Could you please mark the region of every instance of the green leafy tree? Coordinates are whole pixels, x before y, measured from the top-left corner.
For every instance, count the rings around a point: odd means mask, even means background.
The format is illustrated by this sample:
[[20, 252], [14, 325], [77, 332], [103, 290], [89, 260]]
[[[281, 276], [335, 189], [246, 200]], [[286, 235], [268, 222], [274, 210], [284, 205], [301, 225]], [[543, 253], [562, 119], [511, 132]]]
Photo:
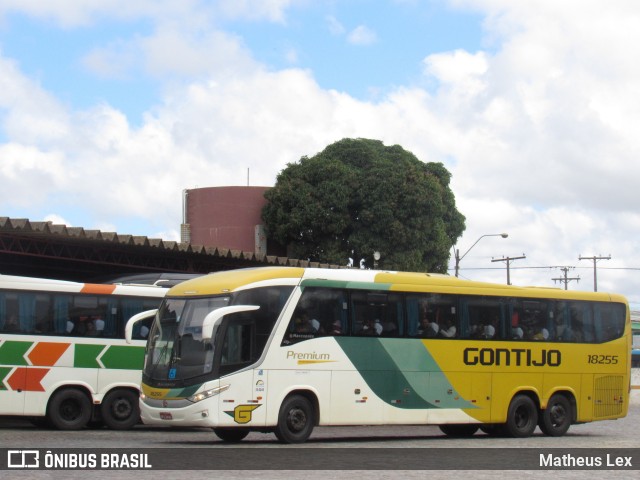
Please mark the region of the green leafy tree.
[[366, 139], [344, 139], [329, 146], [313, 157], [302, 157], [299, 162], [289, 164], [278, 176], [275, 187], [266, 192], [267, 203], [262, 213], [268, 237], [288, 247], [290, 257], [346, 266], [349, 257], [357, 262], [364, 257], [367, 266], [373, 266], [373, 251], [381, 252], [380, 268], [446, 273], [450, 249], [465, 229], [465, 218], [456, 208], [454, 195], [449, 186], [451, 175], [441, 163], [424, 163], [398, 145], [384, 146], [381, 141]]

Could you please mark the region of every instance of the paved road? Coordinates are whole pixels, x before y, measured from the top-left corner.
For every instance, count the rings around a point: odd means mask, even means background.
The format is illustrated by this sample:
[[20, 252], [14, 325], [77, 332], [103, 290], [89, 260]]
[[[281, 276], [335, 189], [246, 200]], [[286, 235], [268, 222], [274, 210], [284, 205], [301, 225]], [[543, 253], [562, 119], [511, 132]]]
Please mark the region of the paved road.
[[[74, 449], [85, 448], [138, 450], [148, 448], [165, 448], [167, 453], [180, 458], [180, 449], [198, 449], [198, 455], [218, 453], [224, 448], [232, 448], [228, 454], [264, 454], [264, 449], [273, 449], [273, 458], [286, 452], [293, 460], [302, 458], [312, 449], [325, 448], [372, 452], [364, 449], [394, 449], [393, 453], [401, 457], [404, 450], [419, 448], [432, 455], [439, 455], [434, 449], [487, 448], [505, 449], [510, 448], [564, 449], [579, 448], [601, 449], [640, 448], [639, 429], [640, 423], [640, 405], [632, 405], [626, 418], [615, 421], [607, 421], [573, 426], [565, 436], [558, 438], [546, 437], [539, 433], [526, 439], [495, 438], [480, 434], [468, 439], [453, 439], [443, 436], [437, 427], [401, 426], [377, 427], [318, 427], [307, 444], [300, 446], [284, 446], [278, 443], [273, 434], [252, 433], [243, 442], [232, 447], [218, 440], [211, 430], [203, 429], [167, 429], [139, 426], [131, 431], [120, 432], [103, 429], [74, 432], [62, 432], [36, 428], [22, 419], [0, 419], [0, 448], [21, 449], [35, 448]], [[360, 477], [357, 472], [335, 471], [298, 471], [294, 472], [272, 471], [217, 471], [207, 475], [211, 478], [239, 479], [306, 478], [304, 480]], [[19, 472], [11, 471], [11, 477], [34, 478], [115, 478], [158, 479], [158, 472], [96, 472]], [[631, 472], [557, 471], [552, 474], [557, 478], [600, 478], [606, 473], [607, 478], [637, 478], [638, 470]], [[422, 471], [409, 470], [401, 472], [402, 478], [459, 478], [466, 473], [459, 471]], [[400, 471], [368, 471], [367, 478], [399, 478]], [[505, 472], [483, 471], [472, 474], [474, 478], [504, 478]], [[522, 471], [513, 474], [530, 478], [542, 478], [550, 473]], [[201, 475], [198, 471], [185, 472], [184, 475]], [[640, 463], [640, 452], [634, 460]], [[443, 456], [447, 450], [440, 450]]]

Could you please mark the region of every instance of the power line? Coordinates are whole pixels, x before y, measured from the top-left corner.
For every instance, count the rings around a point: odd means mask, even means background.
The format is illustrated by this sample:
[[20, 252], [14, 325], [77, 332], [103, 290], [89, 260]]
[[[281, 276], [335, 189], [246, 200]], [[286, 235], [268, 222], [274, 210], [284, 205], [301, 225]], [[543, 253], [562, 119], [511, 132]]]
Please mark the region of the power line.
[[[561, 266], [553, 265], [547, 266], [516, 266], [510, 267], [514, 270], [541, 269], [546, 269], [561, 268]], [[602, 270], [617, 270], [636, 271], [640, 271], [640, 267], [610, 267], [600, 266], [599, 269]], [[503, 267], [465, 267], [464, 270], [501, 270]], [[586, 267], [574, 266], [570, 268], [577, 269], [590, 269], [593, 267]], [[448, 267], [448, 270], [453, 270], [453, 267]]]

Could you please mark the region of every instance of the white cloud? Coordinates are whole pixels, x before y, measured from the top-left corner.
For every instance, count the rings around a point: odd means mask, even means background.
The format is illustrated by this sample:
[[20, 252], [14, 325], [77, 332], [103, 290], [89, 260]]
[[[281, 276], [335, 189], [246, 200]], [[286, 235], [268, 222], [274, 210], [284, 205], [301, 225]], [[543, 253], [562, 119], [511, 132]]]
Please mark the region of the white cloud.
[[377, 41], [377, 37], [375, 31], [364, 25], [359, 25], [348, 34], [347, 39], [350, 44], [361, 46], [367, 46], [372, 44]]
[[461, 49], [451, 53], [432, 54], [424, 60], [425, 68], [425, 74], [434, 77], [437, 81], [440, 88], [446, 92], [447, 100], [458, 103], [467, 101], [475, 96], [481, 95], [488, 86], [486, 76], [488, 66], [487, 55], [483, 52], [471, 54]]
[[17, 206], [22, 207], [37, 204], [46, 204], [47, 198], [52, 190], [58, 188], [65, 188], [65, 172], [64, 155], [59, 152], [44, 152], [34, 147], [11, 143], [0, 144], [0, 182], [2, 186], [0, 190], [0, 204], [6, 206]]
[[285, 22], [286, 18], [285, 11], [292, 5], [299, 2], [301, 0], [237, 0], [229, 1], [221, 0], [216, 3], [219, 10], [224, 14], [233, 18], [243, 18], [256, 19], [260, 18], [267, 19], [274, 22]]
[[218, 78], [228, 75], [234, 76], [244, 74], [258, 67], [252, 58], [250, 53], [235, 36], [216, 30], [187, 32], [170, 25], [161, 25], [153, 33], [146, 36], [137, 36], [131, 39], [114, 41], [110, 44], [94, 48], [81, 60], [84, 66], [99, 77], [112, 78], [124, 78], [141, 73], [167, 81], [167, 77], [172, 78], [199, 78], [208, 75]]
[[30, 16], [47, 20], [51, 20], [66, 28], [82, 27], [92, 25], [97, 21], [105, 18], [111, 18], [129, 20], [142, 17], [169, 18], [174, 18], [182, 12], [192, 12], [200, 2], [193, 0], [183, 0], [178, 4], [171, 0], [138, 0], [134, 2], [127, 0], [95, 0], [83, 2], [78, 2], [74, 0], [51, 0], [44, 2], [37, 0], [3, 0], [0, 6], [0, 16], [15, 12], [20, 12]]
[[[65, 225], [68, 227], [72, 227], [73, 225], [71, 224], [64, 218], [59, 215], [55, 214], [49, 214], [44, 217], [44, 221], [50, 222], [51, 223], [55, 225]], [[109, 230], [105, 230], [103, 231], [107, 231]]]
[[263, 19], [268, 21], [282, 23], [286, 21], [286, 9], [304, 0], [182, 0], [178, 2], [171, 0], [95, 0], [80, 2], [72, 0], [4, 0], [0, 4], [0, 17], [13, 12], [20, 12], [34, 17], [53, 21], [65, 28], [73, 28], [90, 26], [106, 18], [127, 21], [142, 19], [153, 19], [160, 22], [172, 22], [190, 26], [201, 26], [216, 18], [256, 20]]
[[68, 120], [67, 113], [62, 105], [48, 93], [42, 89], [38, 83], [31, 80], [21, 73], [15, 62], [3, 57], [0, 50], [0, 106], [5, 112], [2, 118], [2, 127], [12, 140], [20, 142], [42, 144], [64, 135], [68, 127]]
[[327, 26], [331, 34], [335, 36], [339, 36], [343, 35], [346, 31], [346, 29], [338, 19], [333, 16], [329, 15], [326, 19]]
[[[400, 86], [377, 103], [360, 101], [345, 94], [320, 88], [311, 71], [296, 69], [270, 71], [256, 62], [238, 37], [209, 27], [215, 9], [211, 9], [195, 30], [186, 28], [168, 14], [171, 2], [158, 4], [156, 28], [149, 34], [104, 45], [87, 56], [84, 64], [106, 76], [123, 75], [140, 70], [166, 80], [163, 101], [145, 114], [141, 127], [134, 127], [123, 114], [109, 105], [98, 105], [86, 111], [72, 111], [22, 73], [14, 63], [0, 56], [0, 106], [6, 142], [0, 146], [0, 200], [3, 205], [46, 205], [52, 214], [68, 217], [51, 207], [75, 202], [91, 213], [93, 225], [116, 229], [121, 219], [155, 219], [154, 231], [146, 234], [175, 237], [181, 218], [181, 192], [184, 188], [244, 184], [250, 167], [252, 185], [272, 185], [281, 168], [344, 137], [368, 137], [403, 146], [425, 161], [442, 161], [453, 174], [452, 187], [468, 227], [458, 246], [464, 252], [482, 235], [507, 231], [509, 239], [487, 238], [478, 243], [461, 264], [463, 276], [505, 282], [504, 264], [491, 263], [491, 257], [526, 255], [527, 259], [513, 263], [513, 283], [552, 285], [559, 272], [549, 266], [575, 266], [582, 280], [570, 288], [592, 289], [590, 264], [578, 261], [578, 255], [612, 254], [612, 260], [599, 264], [602, 289], [622, 290], [640, 304], [640, 277], [623, 268], [637, 266], [640, 202], [634, 192], [640, 173], [640, 137], [634, 132], [640, 121], [640, 63], [634, 62], [640, 41], [640, 8], [634, 3], [613, 2], [603, 9], [592, 2], [515, 2], [504, 0], [456, 2], [483, 11], [491, 50], [442, 52], [425, 58], [425, 74], [439, 86], [434, 90]], [[0, 12], [17, 7], [56, 17], [70, 25], [88, 21], [110, 2], [95, 2], [84, 8], [73, 2], [5, 2]], [[289, 1], [275, 2], [239, 2], [223, 14], [251, 16], [250, 10], [272, 21], [284, 21]], [[362, 29], [361, 41], [376, 41], [375, 32]], [[328, 22], [341, 36], [345, 31], [334, 18]], [[131, 13], [139, 8], [112, 1]], [[203, 10], [202, 5], [192, 1], [189, 8]]]

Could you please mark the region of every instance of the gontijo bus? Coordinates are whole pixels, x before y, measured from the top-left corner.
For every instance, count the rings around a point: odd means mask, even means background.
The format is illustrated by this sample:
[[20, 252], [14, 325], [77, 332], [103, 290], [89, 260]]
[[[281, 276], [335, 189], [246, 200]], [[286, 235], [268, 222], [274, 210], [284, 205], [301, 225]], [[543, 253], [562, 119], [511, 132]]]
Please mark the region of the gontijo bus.
[[0, 415], [28, 416], [37, 424], [46, 423], [59, 429], [80, 429], [90, 423], [96, 425], [102, 422], [112, 429], [126, 429], [139, 422], [138, 392], [144, 355], [145, 333], [149, 331], [150, 324], [139, 323], [132, 335], [135, 340], [128, 346], [124, 340], [124, 327], [127, 320], [139, 312], [157, 308], [168, 289], [159, 287], [79, 283], [14, 276], [0, 275]]
[[631, 335], [629, 309], [623, 296], [542, 288], [525, 288], [467, 281], [443, 275], [339, 269], [315, 269], [267, 267], [215, 273], [172, 287], [157, 313], [148, 340], [142, 377], [141, 418], [148, 425], [211, 427], [223, 441], [240, 441], [251, 431], [273, 432], [282, 443], [305, 442], [316, 425], [435, 424], [447, 435], [469, 436], [480, 430], [526, 438], [538, 426], [545, 435], [562, 436], [572, 424], [625, 417], [629, 398]]

